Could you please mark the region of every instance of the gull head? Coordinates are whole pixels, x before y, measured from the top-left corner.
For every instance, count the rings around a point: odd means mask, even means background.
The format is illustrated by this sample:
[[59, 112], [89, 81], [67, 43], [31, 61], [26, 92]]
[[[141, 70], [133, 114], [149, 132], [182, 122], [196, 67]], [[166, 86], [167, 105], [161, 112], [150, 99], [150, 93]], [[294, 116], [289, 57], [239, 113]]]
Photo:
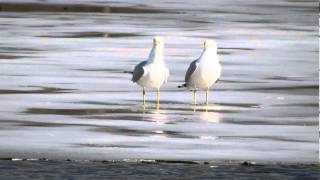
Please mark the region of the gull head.
[[163, 46], [164, 45], [164, 41], [162, 37], [154, 37], [153, 42], [154, 45], [157, 46]]
[[217, 43], [213, 40], [205, 40], [204, 45], [204, 49], [212, 49], [217, 50]]

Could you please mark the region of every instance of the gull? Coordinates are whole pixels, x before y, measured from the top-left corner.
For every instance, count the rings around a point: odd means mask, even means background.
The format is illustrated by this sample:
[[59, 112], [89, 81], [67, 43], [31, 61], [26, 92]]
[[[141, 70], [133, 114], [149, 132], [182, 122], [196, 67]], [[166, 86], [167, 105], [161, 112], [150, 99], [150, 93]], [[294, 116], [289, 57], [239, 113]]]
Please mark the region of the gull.
[[169, 77], [169, 69], [166, 67], [163, 56], [163, 52], [164, 42], [162, 37], [155, 37], [153, 40], [153, 46], [150, 52], [148, 59], [145, 61], [143, 61], [136, 65], [133, 72], [132, 81], [143, 87], [143, 106], [146, 107], [146, 88], [156, 88], [157, 92], [157, 108], [159, 108], [160, 89], [161, 86], [166, 83]]
[[177, 87], [186, 87], [189, 89], [193, 89], [193, 104], [197, 105], [196, 95], [197, 97], [197, 90], [200, 89], [205, 89], [206, 91], [206, 105], [208, 105], [208, 100], [209, 90], [212, 85], [220, 78], [221, 74], [221, 67], [217, 53], [217, 45], [215, 41], [211, 40], [205, 40], [204, 44], [204, 48], [199, 58], [191, 62], [191, 63], [186, 73], [185, 78], [185, 84]]

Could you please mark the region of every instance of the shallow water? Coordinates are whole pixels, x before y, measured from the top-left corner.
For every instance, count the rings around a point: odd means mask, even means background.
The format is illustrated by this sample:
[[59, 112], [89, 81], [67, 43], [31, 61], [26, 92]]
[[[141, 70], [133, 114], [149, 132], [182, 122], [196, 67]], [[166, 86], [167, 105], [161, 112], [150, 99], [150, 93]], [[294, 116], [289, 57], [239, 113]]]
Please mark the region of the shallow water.
[[[256, 0], [219, 2], [213, 1], [184, 2], [178, 0], [162, 2], [155, 1], [144, 3], [137, 1], [100, 1], [88, 2], [73, 0], [67, 5], [60, 1], [37, 1], [33, 0], [21, 1], [22, 5], [12, 4], [12, 1], [0, 1], [0, 144], [0, 157], [99, 160], [112, 159], [252, 160], [256, 161], [291, 162], [318, 162], [318, 132], [318, 1], [281, 0], [261, 2]], [[175, 88], [182, 83], [185, 71], [191, 61], [200, 55], [203, 39], [216, 39], [219, 45], [219, 52], [223, 69], [221, 80], [210, 91], [210, 106], [191, 106], [192, 92]], [[170, 81], [161, 90], [161, 106], [159, 110], [155, 109], [155, 93], [151, 89], [147, 94], [150, 107], [144, 111], [141, 105], [141, 88], [131, 82], [131, 75], [126, 71], [131, 71], [134, 65], [147, 57], [154, 36], [165, 36], [165, 59], [171, 71]], [[203, 102], [205, 94], [201, 93], [199, 99]]]

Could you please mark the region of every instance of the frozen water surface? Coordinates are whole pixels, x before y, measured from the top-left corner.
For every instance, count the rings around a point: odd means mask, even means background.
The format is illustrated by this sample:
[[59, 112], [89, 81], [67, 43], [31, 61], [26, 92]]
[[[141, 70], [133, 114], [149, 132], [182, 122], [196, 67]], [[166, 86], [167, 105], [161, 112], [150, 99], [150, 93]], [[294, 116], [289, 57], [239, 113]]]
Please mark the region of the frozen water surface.
[[[287, 162], [317, 162], [319, 149], [318, 106], [318, 1], [283, 0], [261, 1], [256, 0], [242, 1], [182, 1], [176, 0], [143, 2], [139, 1], [110, 1], [106, 0], [90, 1], [57, 1], [16, 0], [0, 2], [0, 157], [103, 160], [119, 159], [216, 160], [245, 160]], [[184, 73], [190, 62], [199, 56], [203, 41], [208, 38], [216, 39], [219, 45], [219, 52], [223, 69], [221, 80], [212, 89], [210, 95], [211, 104], [207, 107], [203, 105], [196, 107], [192, 106], [192, 92], [175, 88], [183, 81]], [[160, 110], [154, 109], [155, 93], [151, 89], [147, 95], [151, 107], [143, 111], [141, 104], [141, 88], [130, 82], [131, 75], [125, 72], [130, 71], [135, 64], [146, 58], [152, 43], [152, 37], [157, 35], [165, 38], [165, 59], [171, 70], [170, 82], [162, 88]], [[204, 94], [200, 93], [202, 102]]]

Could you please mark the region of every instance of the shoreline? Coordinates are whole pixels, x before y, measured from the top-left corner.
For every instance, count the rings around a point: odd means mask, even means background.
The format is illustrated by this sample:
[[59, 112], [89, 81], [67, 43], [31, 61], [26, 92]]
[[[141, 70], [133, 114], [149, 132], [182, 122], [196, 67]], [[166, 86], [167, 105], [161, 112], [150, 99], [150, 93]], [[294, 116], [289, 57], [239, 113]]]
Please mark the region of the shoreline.
[[304, 165], [319, 166], [320, 168], [320, 164], [318, 160], [318, 162], [285, 162], [281, 161], [277, 162], [271, 161], [262, 161], [240, 160], [210, 160], [206, 161], [202, 160], [176, 160], [154, 159], [123, 159], [111, 160], [113, 159], [107, 160], [92, 160], [70, 159], [58, 159], [36, 158], [14, 158], [10, 157], [4, 158], [5, 157], [0, 157], [0, 161], [2, 162], [7, 161], [17, 162], [22, 161], [35, 161], [44, 162], [48, 161], [55, 162], [76, 162], [83, 163], [81, 162], [96, 163], [131, 163], [152, 164], [190, 164], [205, 165], [212, 164], [216, 165], [227, 164], [233, 165], [254, 166], [275, 165]]
[[220, 162], [205, 164], [188, 163], [179, 161], [135, 161], [137, 162], [103, 161], [98, 162], [96, 161], [57, 161], [42, 159], [44, 160], [26, 160], [24, 161], [0, 160], [0, 179], [142, 179], [175, 179], [178, 177], [182, 179], [242, 179], [246, 180], [265, 179], [318, 179], [320, 170], [320, 165], [318, 164], [260, 164], [255, 164], [248, 162], [244, 162], [240, 164], [229, 162]]

